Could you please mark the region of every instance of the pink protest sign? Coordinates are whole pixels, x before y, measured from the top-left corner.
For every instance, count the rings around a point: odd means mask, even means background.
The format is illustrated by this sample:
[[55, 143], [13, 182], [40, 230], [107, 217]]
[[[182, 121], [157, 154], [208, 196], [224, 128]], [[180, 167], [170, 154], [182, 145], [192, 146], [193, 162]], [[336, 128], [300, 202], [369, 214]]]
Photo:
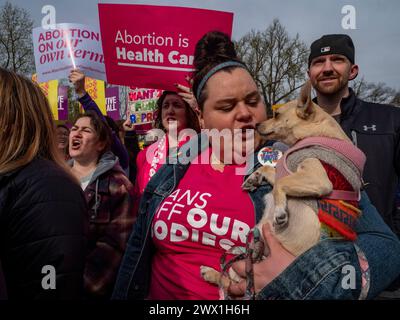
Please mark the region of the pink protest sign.
[[175, 90], [174, 83], [186, 84], [185, 77], [193, 71], [193, 54], [196, 43], [207, 31], [218, 30], [231, 36], [233, 17], [232, 13], [210, 10], [176, 7], [116, 4], [99, 4], [99, 16], [103, 50], [105, 61], [107, 78], [110, 83], [122, 85], [150, 88]]

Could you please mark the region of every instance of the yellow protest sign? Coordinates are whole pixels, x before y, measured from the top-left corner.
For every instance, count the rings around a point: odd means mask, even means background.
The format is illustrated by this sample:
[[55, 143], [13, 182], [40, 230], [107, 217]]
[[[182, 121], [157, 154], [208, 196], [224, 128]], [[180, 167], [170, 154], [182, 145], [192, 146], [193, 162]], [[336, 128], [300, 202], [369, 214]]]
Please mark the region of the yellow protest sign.
[[105, 86], [104, 81], [93, 79], [89, 77], [85, 77], [85, 89], [86, 91], [96, 103], [97, 105], [100, 109], [103, 115], [107, 115], [106, 109], [105, 88]]
[[50, 107], [52, 113], [55, 120], [58, 120], [58, 80], [51, 80], [46, 82], [40, 83], [37, 82], [37, 74], [33, 74], [32, 77], [32, 81], [38, 84], [44, 94], [48, 100]]

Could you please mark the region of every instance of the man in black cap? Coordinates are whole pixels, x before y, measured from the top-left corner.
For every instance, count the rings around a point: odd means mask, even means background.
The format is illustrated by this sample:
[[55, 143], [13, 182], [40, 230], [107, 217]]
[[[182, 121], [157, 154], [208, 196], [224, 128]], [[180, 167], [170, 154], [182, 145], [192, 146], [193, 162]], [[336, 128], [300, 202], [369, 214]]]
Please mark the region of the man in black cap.
[[365, 154], [367, 159], [364, 171], [364, 177], [365, 189], [371, 200], [386, 222], [400, 238], [400, 212], [396, 211], [395, 199], [396, 189], [400, 172], [400, 109], [392, 106], [366, 102], [361, 100], [356, 97], [353, 90], [348, 86], [348, 82], [356, 78], [359, 68], [355, 63], [355, 53], [353, 41], [348, 35], [340, 34], [332, 34], [323, 36], [312, 43], [308, 64], [309, 68], [308, 74], [317, 95], [316, 101], [322, 108], [336, 119], [349, 137]]
[[308, 74], [317, 95], [317, 103], [327, 112], [337, 119], [346, 133], [352, 140], [367, 156], [367, 160], [364, 175], [365, 188], [371, 200], [392, 230], [400, 237], [400, 215], [396, 212], [395, 199], [396, 189], [400, 172], [400, 109], [392, 106], [365, 102], [356, 97], [353, 90], [348, 85], [348, 81], [356, 78], [359, 68], [355, 63], [355, 52], [352, 39], [348, 35], [340, 34], [333, 34], [323, 36], [312, 43], [309, 59], [309, 67]]

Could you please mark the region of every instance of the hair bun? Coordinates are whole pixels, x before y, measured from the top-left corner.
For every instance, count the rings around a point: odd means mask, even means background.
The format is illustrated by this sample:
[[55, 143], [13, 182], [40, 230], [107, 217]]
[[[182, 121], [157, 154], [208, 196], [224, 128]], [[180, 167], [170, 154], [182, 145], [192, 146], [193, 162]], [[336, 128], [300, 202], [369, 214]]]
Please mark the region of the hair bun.
[[237, 54], [233, 43], [230, 39], [228, 35], [219, 31], [212, 31], [207, 33], [200, 39], [196, 45], [195, 49], [194, 58], [194, 66], [197, 70], [201, 70], [209, 65], [213, 65], [221, 63], [225, 61], [232, 60], [237, 60]]

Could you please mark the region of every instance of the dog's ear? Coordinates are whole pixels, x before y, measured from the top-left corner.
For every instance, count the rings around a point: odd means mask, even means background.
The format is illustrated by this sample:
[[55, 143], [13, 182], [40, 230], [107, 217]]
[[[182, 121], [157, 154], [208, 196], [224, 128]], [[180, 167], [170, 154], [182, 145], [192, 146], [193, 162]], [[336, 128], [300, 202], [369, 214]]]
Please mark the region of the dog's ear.
[[311, 99], [311, 82], [308, 80], [303, 86], [300, 93], [300, 97], [298, 98], [297, 113], [298, 117], [299, 117], [306, 120], [307, 119], [312, 115], [314, 114], [315, 110], [313, 103]]

